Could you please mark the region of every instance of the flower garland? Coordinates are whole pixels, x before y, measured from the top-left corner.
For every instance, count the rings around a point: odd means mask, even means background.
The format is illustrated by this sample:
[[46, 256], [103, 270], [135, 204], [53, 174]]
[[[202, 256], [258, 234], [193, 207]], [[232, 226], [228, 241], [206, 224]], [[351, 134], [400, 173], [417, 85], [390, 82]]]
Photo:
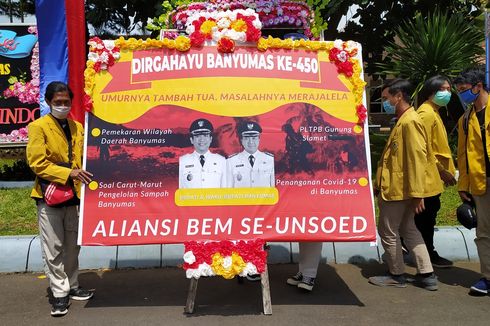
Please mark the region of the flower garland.
[[202, 276], [214, 276], [218, 275], [227, 279], [231, 279], [237, 276], [243, 276], [262, 273], [265, 269], [267, 257], [267, 253], [264, 248], [265, 242], [259, 238], [258, 240], [242, 241], [197, 242], [193, 241], [185, 243], [184, 263], [183, 267], [186, 271], [187, 278], [198, 278]]
[[4, 143], [13, 142], [27, 142], [28, 140], [28, 134], [27, 127], [24, 127], [17, 130], [13, 130], [10, 134], [6, 134], [4, 133], [0, 134], [0, 142]]
[[162, 4], [165, 13], [160, 16], [148, 20], [146, 28], [150, 30], [158, 30], [164, 28], [174, 28], [185, 31], [189, 18], [197, 13], [208, 13], [221, 11], [250, 9], [257, 13], [259, 19], [264, 27], [270, 28], [277, 27], [291, 27], [297, 29], [303, 29], [306, 36], [312, 38], [311, 26], [315, 23], [314, 18], [314, 13], [304, 1], [278, 0], [215, 0], [207, 2], [194, 2], [190, 0], [185, 0], [176, 3], [184, 3], [173, 10], [173, 4], [167, 1]]
[[83, 98], [85, 111], [86, 110], [90, 112], [93, 108], [92, 95], [93, 93], [94, 81], [96, 73], [106, 70], [116, 62], [120, 57], [120, 49], [114, 44], [117, 42], [110, 40], [106, 40], [102, 41], [99, 37], [93, 37], [88, 41], [89, 49], [88, 59], [86, 64], [86, 68], [84, 72], [85, 82], [84, 93], [85, 93]]
[[196, 47], [202, 46], [205, 40], [213, 40], [219, 43], [221, 39], [225, 39], [228, 45], [223, 53], [229, 53], [231, 48], [234, 48], [234, 42], [257, 42], [261, 35], [261, 29], [262, 25], [256, 13], [251, 9], [239, 9], [231, 11], [195, 12], [188, 17], [186, 21], [186, 32], [190, 37], [192, 45]]
[[[260, 38], [257, 43], [257, 49], [260, 51], [266, 51], [270, 49], [302, 49], [310, 51], [324, 51], [328, 52], [329, 60], [334, 63], [339, 74], [343, 74], [351, 83], [353, 87], [354, 100], [356, 104], [356, 111], [359, 123], [363, 124], [367, 117], [367, 110], [363, 103], [364, 88], [366, 84], [361, 78], [362, 68], [359, 61], [356, 58], [359, 46], [357, 42], [337, 40], [333, 42], [325, 42], [305, 40], [304, 39], [296, 40], [288, 39], [284, 40], [277, 38], [267, 37], [269, 38]], [[144, 40], [140, 39], [130, 38], [126, 40], [122, 37], [114, 41], [102, 41], [97, 38], [93, 38], [89, 41], [90, 47], [89, 59], [85, 71], [85, 92], [84, 101], [86, 110], [91, 111], [93, 107], [92, 97], [95, 75], [101, 71], [106, 70], [118, 60], [120, 50], [142, 50], [156, 48], [161, 48], [174, 49], [181, 52], [185, 52], [194, 46], [192, 38], [180, 35], [175, 40], [164, 38], [163, 40], [149, 39]], [[226, 53], [234, 52], [235, 44], [223, 36], [218, 43], [218, 51]]]
[[[25, 77], [26, 76], [17, 78], [18, 77], [13, 76], [8, 79], [10, 86], [2, 92], [5, 98], [17, 97], [20, 102], [28, 104], [32, 104], [39, 103], [40, 70], [39, 61], [39, 46], [37, 41], [32, 50], [31, 65], [30, 64], [31, 76], [31, 80], [26, 82]], [[27, 28], [29, 33], [37, 35], [37, 29], [34, 25]]]
[[99, 37], [94, 37], [89, 40], [88, 44], [90, 48], [90, 51], [88, 55], [88, 61], [93, 62], [93, 68], [96, 72], [100, 72], [102, 70], [107, 70], [107, 68], [113, 65], [120, 57], [119, 48], [115, 46], [115, 42], [110, 40], [102, 41]]

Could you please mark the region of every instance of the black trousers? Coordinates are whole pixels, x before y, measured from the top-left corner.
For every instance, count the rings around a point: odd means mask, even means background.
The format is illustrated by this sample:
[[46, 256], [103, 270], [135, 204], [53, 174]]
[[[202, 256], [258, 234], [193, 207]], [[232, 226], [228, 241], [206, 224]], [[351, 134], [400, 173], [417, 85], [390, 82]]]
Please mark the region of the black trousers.
[[436, 222], [437, 214], [441, 206], [440, 199], [440, 194], [435, 196], [424, 198], [425, 210], [421, 213], [415, 215], [415, 223], [417, 228], [420, 232], [423, 238], [430, 256], [435, 249], [434, 246], [433, 240], [434, 236], [434, 229]]

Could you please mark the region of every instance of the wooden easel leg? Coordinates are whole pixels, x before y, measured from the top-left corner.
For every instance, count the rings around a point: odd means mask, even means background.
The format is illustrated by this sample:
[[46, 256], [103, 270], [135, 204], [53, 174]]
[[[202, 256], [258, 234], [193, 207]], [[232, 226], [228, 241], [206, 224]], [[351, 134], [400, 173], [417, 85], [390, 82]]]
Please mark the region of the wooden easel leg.
[[271, 299], [270, 290], [269, 277], [267, 264], [266, 263], [264, 272], [261, 275], [262, 296], [263, 302], [263, 309], [264, 315], [271, 315], [272, 313]]
[[198, 279], [194, 278], [191, 278], [190, 283], [186, 305], [185, 309], [185, 313], [191, 314], [194, 312], [195, 300], [197, 292]]

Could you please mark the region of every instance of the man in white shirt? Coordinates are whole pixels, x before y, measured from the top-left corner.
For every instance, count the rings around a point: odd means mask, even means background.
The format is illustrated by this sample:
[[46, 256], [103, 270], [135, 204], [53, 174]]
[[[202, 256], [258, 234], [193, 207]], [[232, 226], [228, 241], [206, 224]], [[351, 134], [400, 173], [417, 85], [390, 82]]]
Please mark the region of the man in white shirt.
[[249, 187], [275, 187], [274, 164], [274, 156], [270, 153], [258, 151], [262, 129], [258, 123], [253, 121], [244, 121], [238, 125], [238, 134], [242, 145], [244, 149], [242, 152], [231, 155], [227, 160], [227, 183], [228, 187], [236, 188]]
[[210, 121], [206, 119], [197, 119], [191, 125], [189, 129], [190, 133], [190, 141], [194, 147], [194, 153], [186, 154], [179, 158], [179, 188], [219, 188], [226, 187], [226, 160], [223, 156], [210, 152], [209, 148], [212, 142], [212, 137], [213, 127]]

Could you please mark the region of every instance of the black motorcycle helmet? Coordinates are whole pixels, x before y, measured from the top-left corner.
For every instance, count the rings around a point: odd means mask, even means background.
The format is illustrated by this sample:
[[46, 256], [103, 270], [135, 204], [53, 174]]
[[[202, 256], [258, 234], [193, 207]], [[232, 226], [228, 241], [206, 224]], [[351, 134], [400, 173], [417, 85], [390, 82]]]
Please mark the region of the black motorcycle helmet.
[[457, 209], [456, 216], [457, 214], [457, 219], [461, 225], [462, 225], [468, 229], [471, 230], [472, 228], [476, 228], [477, 224], [477, 217], [473, 201], [469, 202], [468, 201], [464, 201]]

